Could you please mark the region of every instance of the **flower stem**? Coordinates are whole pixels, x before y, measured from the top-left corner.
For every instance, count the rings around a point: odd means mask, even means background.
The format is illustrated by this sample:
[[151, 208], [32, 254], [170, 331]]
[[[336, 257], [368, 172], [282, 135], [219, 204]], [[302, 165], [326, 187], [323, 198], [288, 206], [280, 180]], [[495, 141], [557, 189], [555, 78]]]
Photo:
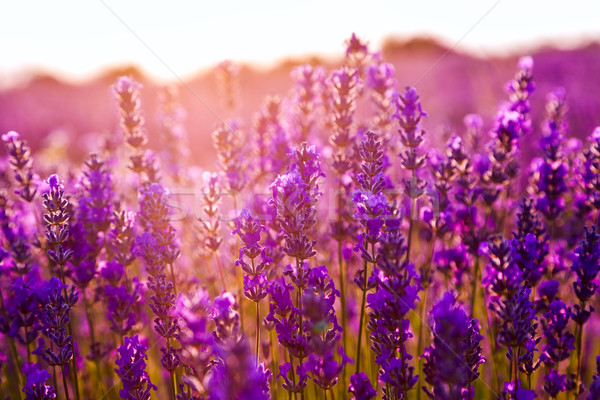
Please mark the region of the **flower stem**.
[[425, 334], [423, 330], [425, 325], [424, 320], [425, 316], [425, 312], [427, 301], [427, 288], [424, 288], [422, 299], [420, 303], [419, 314], [419, 335], [417, 352], [418, 362], [418, 372], [419, 378], [417, 392], [417, 399], [420, 400], [421, 398], [421, 390], [420, 390], [422, 379], [423, 359], [419, 356], [423, 353], [424, 342], [423, 344]]
[[255, 354], [256, 358], [256, 366], [258, 369], [259, 360], [259, 356], [260, 336], [260, 314], [259, 301], [255, 302], [256, 306], [256, 350]]
[[220, 259], [218, 255], [218, 253], [216, 250], [212, 252], [215, 259], [220, 278], [222, 286], [224, 292], [227, 291], [226, 283]]
[[273, 399], [278, 400], [278, 392], [279, 380], [276, 378], [277, 374], [276, 363], [275, 350], [276, 350], [274, 334], [274, 327], [269, 332], [270, 343], [271, 349], [271, 365], [273, 380], [271, 387], [272, 391], [272, 395]]
[[[580, 393], [579, 392], [580, 385], [579, 382], [581, 374], [581, 361], [582, 355], [583, 333], [584, 326], [582, 323], [577, 333], [577, 362], [576, 379], [575, 398], [577, 399]], [[582, 309], [583, 311], [586, 303], [582, 303]]]
[[362, 291], [361, 311], [359, 321], [358, 343], [357, 347], [356, 364], [356, 373], [360, 372], [361, 349], [362, 343], [362, 339], [363, 323], [365, 311], [366, 296], [367, 286], [367, 268], [368, 266], [366, 262], [364, 262], [364, 275], [363, 279], [364, 279]]
[[65, 366], [63, 364], [61, 367], [62, 373], [63, 383], [65, 394], [65, 396], [66, 400], [69, 400], [70, 398], [69, 394], [68, 387], [65, 370]]
[[171, 386], [170, 384], [172, 395], [173, 400], [176, 400], [176, 391], [177, 393], [176, 386], [175, 375], [173, 371], [171, 371], [170, 374]]

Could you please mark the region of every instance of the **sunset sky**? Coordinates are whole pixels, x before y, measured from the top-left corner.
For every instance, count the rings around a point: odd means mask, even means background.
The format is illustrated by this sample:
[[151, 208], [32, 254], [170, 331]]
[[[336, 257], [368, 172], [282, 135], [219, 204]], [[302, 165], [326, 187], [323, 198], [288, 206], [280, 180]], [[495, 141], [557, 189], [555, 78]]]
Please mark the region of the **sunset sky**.
[[377, 48], [385, 37], [396, 35], [402, 38], [423, 35], [439, 38], [449, 45], [482, 56], [492, 53], [523, 50], [541, 42], [572, 46], [579, 41], [600, 38], [600, 1], [570, 1], [515, 0], [391, 1], [382, 0], [362, 1], [281, 1], [271, 0], [241, 1], [168, 1], [67, 0], [37, 1], [4, 2], [0, 9], [0, 80], [9, 80], [25, 72], [40, 68], [76, 80], [99, 72], [105, 66], [133, 62], [155, 77], [165, 79], [185, 76], [225, 59], [265, 64], [286, 56], [297, 56], [307, 53], [341, 55], [344, 41], [353, 31]]

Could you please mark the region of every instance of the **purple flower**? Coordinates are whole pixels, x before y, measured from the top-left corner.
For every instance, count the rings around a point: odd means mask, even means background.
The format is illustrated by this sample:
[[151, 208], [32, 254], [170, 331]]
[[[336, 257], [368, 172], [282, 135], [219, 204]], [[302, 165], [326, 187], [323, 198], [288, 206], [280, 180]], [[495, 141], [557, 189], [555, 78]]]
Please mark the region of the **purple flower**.
[[532, 400], [536, 398], [536, 394], [534, 390], [528, 390], [521, 387], [520, 380], [517, 380], [515, 385], [515, 381], [505, 382], [501, 397], [502, 400]]
[[142, 86], [130, 77], [123, 76], [118, 78], [113, 87], [113, 92], [118, 103], [120, 115], [120, 124], [125, 136], [126, 142], [134, 149], [139, 149], [146, 143], [147, 139], [144, 130], [144, 119], [141, 114], [141, 108], [140, 93]]
[[324, 390], [328, 390], [333, 387], [337, 383], [339, 376], [347, 362], [351, 361], [340, 347], [339, 352], [341, 358], [341, 362], [336, 361], [331, 350], [323, 356], [319, 356], [315, 354], [310, 354], [307, 360], [301, 367], [302, 371], [310, 377], [317, 386]]
[[[308, 377], [303, 371], [300, 365], [296, 367], [296, 382], [289, 378], [289, 374], [291, 370], [291, 363], [286, 363], [279, 366], [279, 373], [276, 378], [282, 377], [283, 381], [282, 387], [286, 390], [291, 393], [298, 393], [302, 391], [306, 386]], [[291, 374], [294, 374], [293, 370]]]
[[511, 243], [513, 261], [515, 262], [523, 274], [524, 278], [531, 287], [535, 287], [539, 282], [546, 272], [547, 264], [545, 259], [549, 252], [548, 238], [545, 234], [545, 230], [535, 211], [532, 199], [524, 199], [521, 205], [521, 209], [518, 214], [517, 229], [514, 233], [514, 237]]
[[562, 149], [567, 127], [565, 120], [566, 109], [564, 88], [558, 88], [549, 94], [546, 106], [547, 117], [543, 125], [543, 135], [540, 141], [541, 148], [544, 152], [544, 159], [534, 170], [533, 180], [538, 197], [537, 202], [537, 207], [549, 221], [554, 221], [565, 208], [565, 201], [563, 196], [568, 189], [565, 182], [568, 172], [568, 168]]
[[244, 275], [243, 279], [244, 293], [247, 298], [252, 301], [257, 302], [261, 300], [267, 295], [267, 291], [268, 281], [265, 273], [261, 273], [256, 275]]
[[558, 299], [551, 302], [549, 306], [549, 310], [545, 313], [542, 320], [543, 333], [546, 340], [546, 344], [543, 349], [543, 353], [541, 357], [545, 364], [549, 366], [553, 366], [568, 358], [574, 349], [574, 344], [575, 338], [567, 329], [568, 322], [572, 314], [563, 301]]
[[223, 176], [223, 182], [225, 190], [234, 197], [238, 195], [246, 185], [247, 179], [245, 171], [244, 154], [245, 151], [243, 133], [239, 126], [239, 122], [235, 120], [229, 120], [218, 125], [212, 134], [213, 144], [217, 151], [218, 159], [218, 165], [222, 172]]
[[599, 398], [600, 398], [600, 357], [599, 355], [596, 359], [596, 373], [594, 374], [592, 383], [590, 385], [589, 390], [589, 394], [586, 400], [593, 400]]
[[526, 56], [519, 59], [518, 64], [518, 70], [513, 80], [509, 81], [506, 86], [506, 91], [508, 92], [510, 101], [510, 110], [515, 111], [522, 115], [523, 133], [525, 134], [530, 132], [531, 128], [531, 121], [529, 117], [529, 113], [531, 108], [529, 99], [535, 90], [535, 84], [533, 81], [533, 72], [534, 62], [531, 56]]
[[[265, 231], [266, 229], [257, 218], [252, 217], [248, 209], [243, 209], [236, 221], [238, 227], [232, 231], [232, 234], [237, 234], [244, 244], [239, 250], [239, 256], [235, 263], [240, 266], [245, 273], [254, 277], [263, 273], [272, 260], [266, 253], [260, 244], [261, 236], [261, 232]], [[262, 258], [260, 262], [254, 262], [260, 254]], [[251, 260], [250, 265], [244, 258], [244, 256]]]
[[352, 127], [354, 120], [354, 114], [356, 107], [356, 102], [361, 86], [357, 70], [344, 67], [340, 69], [333, 71], [328, 82], [331, 90], [330, 106], [332, 110], [333, 133], [330, 140], [334, 150], [332, 166], [338, 176], [342, 176], [349, 170], [353, 163], [352, 156], [352, 146], [354, 143], [354, 137], [352, 134]]
[[46, 382], [51, 376], [45, 369], [41, 369], [37, 363], [27, 363], [23, 365], [23, 373], [26, 377], [26, 382], [22, 390], [25, 394], [25, 400], [46, 400], [55, 399], [56, 397], [55, 389], [51, 385], [47, 385]]
[[52, 277], [44, 286], [41, 292], [47, 295], [40, 298], [41, 303], [44, 304], [44, 310], [42, 318], [45, 326], [45, 333], [53, 344], [50, 348], [46, 348], [45, 352], [38, 354], [42, 357], [51, 365], [64, 366], [71, 361], [73, 354], [73, 338], [68, 333], [68, 328], [70, 321], [70, 311], [73, 306], [78, 300], [78, 294], [72, 285], [67, 293], [68, 286], [61, 283], [56, 277]]
[[213, 371], [208, 384], [210, 394], [208, 398], [216, 400], [227, 400], [231, 399], [248, 400], [266, 400], [270, 399], [270, 392], [269, 383], [272, 373], [261, 364], [256, 368], [256, 361], [252, 355], [247, 340], [242, 339], [224, 347], [218, 348], [219, 360], [216, 364]]
[[373, 388], [371, 383], [368, 377], [364, 372], [359, 372], [361, 373], [351, 375], [350, 379], [350, 383], [348, 388], [348, 392], [352, 394], [355, 400], [370, 400], [376, 397], [377, 393]]
[[[110, 323], [110, 329], [114, 332], [121, 336], [125, 336], [133, 328], [136, 323], [136, 319], [135, 308], [133, 308], [137, 298], [130, 294], [125, 286], [120, 286], [114, 287], [107, 284], [104, 289], [104, 293], [107, 304], [107, 318]], [[138, 289], [137, 286], [134, 290]]]
[[37, 192], [38, 177], [33, 172], [31, 150], [26, 141], [20, 138], [20, 135], [14, 131], [10, 131], [2, 136], [2, 141], [6, 144], [9, 156], [9, 163], [14, 172], [15, 179], [19, 187], [15, 192], [25, 201], [30, 202], [33, 200]]
[[46, 231], [45, 236], [49, 247], [48, 254], [51, 260], [59, 266], [61, 279], [64, 283], [64, 267], [71, 258], [73, 251], [64, 247], [64, 244], [67, 240], [69, 236], [69, 227], [68, 222], [71, 216], [67, 211], [69, 204], [64, 192], [64, 187], [62, 182], [57, 175], [51, 175], [45, 183], [47, 184], [49, 189], [42, 194], [44, 207], [46, 212], [44, 215], [44, 222], [46, 225]]
[[431, 398], [461, 399], [462, 390], [480, 375], [477, 371], [480, 364], [484, 363], [485, 359], [481, 353], [480, 341], [484, 338], [480, 335], [477, 320], [472, 320], [468, 318], [462, 306], [457, 304], [455, 295], [451, 292], [445, 292], [441, 300], [431, 309], [432, 331], [434, 337], [432, 346], [425, 350], [425, 364], [426, 380], [433, 388], [432, 392], [426, 391]]
[[295, 131], [293, 136], [299, 141], [305, 141], [311, 139], [317, 119], [317, 114], [322, 88], [326, 73], [323, 67], [316, 67], [306, 64], [294, 68], [291, 73], [294, 84], [292, 97], [293, 99], [291, 120], [292, 124], [292, 129]]
[[590, 305], [586, 310], [586, 304], [598, 290], [598, 286], [595, 280], [600, 270], [600, 234], [597, 233], [595, 225], [591, 230], [585, 227], [585, 237], [581, 242], [580, 246], [575, 250], [575, 259], [573, 263], [572, 269], [577, 275], [577, 279], [573, 284], [576, 295], [580, 302], [575, 308], [575, 320], [579, 325], [583, 325], [587, 321], [593, 309]]
[[140, 342], [138, 335], [131, 337], [124, 337], [124, 344], [117, 349], [117, 352], [119, 357], [116, 361], [118, 368], [114, 369], [122, 382], [124, 388], [119, 391], [120, 398], [131, 400], [149, 400], [151, 395], [150, 390], [157, 390], [157, 386], [153, 385], [146, 370], [147, 350], [147, 346]]
[[214, 299], [212, 311], [210, 315], [211, 319], [215, 322], [216, 327], [214, 335], [219, 343], [225, 343], [229, 341], [237, 341], [240, 334], [240, 318], [238, 313], [233, 309], [238, 307], [234, 295], [228, 292], [224, 292], [219, 296]]
[[556, 369], [551, 369], [549, 373], [544, 377], [544, 386], [543, 384], [544, 391], [550, 395], [550, 397], [555, 398], [558, 394], [558, 393], [566, 391], [566, 386], [567, 380], [566, 375], [557, 373]]

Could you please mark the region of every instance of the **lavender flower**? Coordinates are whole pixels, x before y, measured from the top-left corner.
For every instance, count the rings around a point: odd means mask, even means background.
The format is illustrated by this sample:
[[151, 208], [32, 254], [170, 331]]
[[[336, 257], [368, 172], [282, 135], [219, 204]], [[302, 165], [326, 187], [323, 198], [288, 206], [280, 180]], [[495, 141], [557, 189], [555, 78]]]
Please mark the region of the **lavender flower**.
[[591, 230], [585, 227], [585, 238], [581, 241], [581, 245], [575, 250], [575, 260], [571, 269], [577, 274], [577, 281], [573, 283], [576, 295], [581, 304], [575, 305], [575, 312], [574, 319], [577, 324], [582, 325], [587, 321], [594, 309], [590, 305], [586, 310], [586, 305], [597, 291], [598, 286], [594, 281], [600, 270], [600, 235], [596, 231], [596, 227], [593, 225]]
[[319, 356], [314, 354], [310, 354], [306, 362], [302, 366], [303, 374], [307, 374], [317, 386], [324, 390], [329, 390], [334, 386], [335, 386], [342, 371], [349, 359], [343, 352], [344, 351], [340, 349], [341, 362], [338, 362], [334, 357], [333, 351], [329, 351], [323, 356]]
[[141, 112], [141, 106], [140, 93], [142, 86], [132, 78], [124, 76], [118, 78], [113, 87], [113, 91], [118, 105], [120, 117], [120, 125], [124, 135], [126, 142], [132, 150], [128, 167], [133, 171], [140, 175], [145, 174], [149, 181], [154, 181], [155, 170], [151, 160], [144, 154], [144, 147], [147, 142], [147, 138], [144, 127], [145, 122]]
[[15, 191], [24, 201], [31, 202], [37, 193], [37, 176], [33, 173], [31, 153], [31, 150], [26, 141], [22, 140], [17, 132], [11, 131], [1, 136], [6, 145], [10, 157], [9, 162], [14, 172], [14, 176], [19, 188]]
[[55, 399], [56, 397], [55, 389], [51, 385], [47, 385], [46, 382], [51, 376], [46, 370], [40, 368], [39, 364], [28, 363], [23, 366], [23, 373], [26, 377], [26, 383], [22, 390], [25, 394], [25, 400], [46, 400]]
[[472, 382], [479, 376], [478, 369], [479, 365], [485, 362], [485, 358], [482, 356], [480, 342], [483, 338], [480, 334], [477, 319], [470, 320], [461, 306], [457, 305], [455, 295], [451, 292], [445, 292], [442, 298], [431, 310], [432, 324], [432, 330], [434, 337], [432, 346], [425, 349], [425, 363], [424, 370], [426, 374], [426, 382], [432, 385], [432, 391], [425, 389], [427, 394], [433, 399], [463, 399], [462, 391], [469, 386], [468, 390], [470, 391]]
[[397, 109], [395, 117], [399, 122], [400, 129], [399, 130], [400, 140], [405, 149], [404, 151], [400, 153], [400, 158], [402, 167], [411, 173], [410, 179], [403, 179], [405, 194], [411, 199], [410, 211], [408, 216], [410, 221], [407, 243], [407, 258], [411, 260], [411, 250], [413, 230], [413, 224], [415, 219], [416, 201], [422, 196], [427, 185], [425, 181], [418, 175], [418, 171], [425, 166], [427, 158], [427, 154], [420, 154], [420, 148], [423, 144], [425, 131], [421, 128], [421, 120], [428, 115], [423, 111], [419, 96], [414, 88], [407, 88], [404, 94], [398, 96], [396, 105]]
[[599, 397], [600, 395], [600, 356], [596, 358], [596, 372], [593, 377], [593, 380], [589, 388], [589, 392], [588, 396], [585, 400], [593, 400]]
[[367, 70], [366, 77], [366, 86], [371, 90], [371, 98], [376, 110], [373, 120], [373, 126], [375, 126], [381, 131], [386, 143], [390, 141], [390, 137], [393, 111], [392, 109], [397, 81], [396, 83], [394, 66], [390, 63], [380, 62], [379, 63], [370, 65]]
[[518, 70], [513, 80], [509, 81], [506, 86], [506, 90], [509, 95], [510, 104], [509, 109], [520, 114], [522, 134], [528, 134], [531, 130], [531, 119], [529, 115], [531, 109], [530, 102], [530, 98], [535, 90], [535, 83], [533, 80], [533, 72], [534, 62], [531, 57], [526, 56], [519, 59], [518, 64]]
[[534, 201], [531, 199], [524, 199], [521, 205], [520, 214], [518, 212], [517, 229], [514, 233], [514, 237], [511, 242], [512, 254], [512, 258], [523, 274], [524, 278], [531, 287], [535, 288], [546, 272], [547, 264], [545, 259], [549, 252], [549, 246], [546, 232], [537, 215], [534, 206]]
[[245, 163], [244, 162], [243, 133], [239, 126], [239, 122], [235, 120], [231, 120], [226, 123], [219, 124], [212, 133], [213, 143], [218, 155], [218, 165], [223, 174], [223, 180], [224, 186], [228, 193], [235, 198], [237, 197], [246, 185]]
[[377, 393], [373, 388], [367, 376], [364, 372], [359, 372], [361, 373], [353, 374], [350, 378], [350, 384], [348, 388], [348, 392], [352, 394], [355, 400], [370, 400], [376, 397]]
[[422, 289], [414, 265], [403, 259], [406, 253], [403, 237], [399, 230], [400, 222], [396, 219], [389, 219], [386, 223], [386, 229], [381, 238], [377, 256], [377, 266], [380, 272], [376, 276], [378, 290], [367, 295], [367, 305], [370, 309], [368, 327], [372, 344], [371, 349], [376, 355], [375, 361], [380, 367], [381, 379], [386, 385], [385, 393], [387, 398], [403, 398], [408, 391], [412, 389], [418, 380], [418, 375], [414, 375], [414, 367], [408, 365], [412, 356], [406, 351], [406, 342], [413, 336], [407, 316], [410, 311], [416, 307], [415, 303], [419, 300], [418, 293]]
[[51, 260], [60, 267], [60, 274], [63, 285], [65, 282], [65, 274], [64, 267], [71, 257], [74, 251], [65, 248], [64, 244], [68, 238], [69, 234], [69, 227], [68, 223], [70, 215], [67, 211], [69, 203], [65, 196], [63, 183], [59, 179], [58, 175], [52, 175], [46, 182], [50, 189], [41, 196], [44, 198], [43, 204], [46, 211], [44, 215], [44, 221], [46, 225], [46, 239], [49, 247], [48, 254]]
[[261, 364], [257, 368], [248, 343], [245, 339], [243, 339], [218, 350], [220, 360], [216, 365], [208, 384], [210, 388], [210, 399], [219, 400], [237, 399], [244, 400], [266, 400], [270, 399], [270, 392], [269, 383], [272, 373]]
[[567, 331], [567, 325], [571, 315], [569, 310], [563, 301], [559, 300], [553, 300], [549, 307], [549, 311], [545, 313], [542, 322], [547, 343], [544, 349], [544, 358], [547, 364], [552, 365], [566, 359], [574, 348], [574, 338], [572, 334]]
[[107, 318], [110, 324], [110, 329], [120, 336], [124, 336], [128, 334], [136, 324], [137, 320], [136, 311], [138, 311], [136, 305], [141, 301], [141, 285], [135, 276], [132, 283], [133, 293], [130, 294], [127, 286], [116, 286], [106, 285], [104, 289], [104, 294], [107, 304]]
[[536, 398], [536, 394], [535, 391], [522, 388], [521, 385], [520, 380], [515, 381], [505, 382], [503, 390], [500, 399], [505, 400], [532, 400]]
[[565, 92], [563, 88], [558, 88], [549, 94], [546, 106], [548, 114], [543, 126], [543, 135], [540, 142], [545, 157], [535, 168], [533, 177], [534, 189], [538, 194], [537, 207], [551, 223], [555, 220], [565, 208], [565, 201], [563, 197], [567, 190], [565, 179], [568, 173], [568, 169], [562, 151], [562, 147], [567, 129], [565, 118], [566, 109], [565, 100]]
[[140, 342], [138, 335], [124, 338], [124, 344], [117, 349], [119, 357], [116, 362], [118, 368], [115, 370], [122, 382], [124, 388], [119, 391], [120, 398], [127, 400], [149, 400], [151, 396], [151, 390], [157, 390], [157, 386], [153, 385], [146, 370], [147, 350], [147, 346]]
[[351, 152], [354, 138], [351, 132], [358, 93], [360, 83], [357, 71], [346, 68], [342, 68], [333, 72], [329, 81], [332, 89], [331, 96], [332, 117], [334, 132], [330, 138], [330, 142], [335, 150], [333, 157], [332, 166], [339, 178], [352, 167], [352, 157]]
[[224, 108], [228, 114], [232, 114], [239, 106], [240, 93], [239, 82], [239, 77], [240, 67], [234, 62], [230, 60], [224, 60], [215, 69], [216, 72], [220, 99]]
[[294, 82], [293, 93], [293, 112], [292, 121], [295, 132], [294, 136], [299, 142], [308, 141], [312, 137], [316, 116], [316, 109], [318, 105], [321, 84], [325, 78], [325, 71], [323, 67], [313, 67], [310, 65], [301, 65], [293, 69], [291, 74]]

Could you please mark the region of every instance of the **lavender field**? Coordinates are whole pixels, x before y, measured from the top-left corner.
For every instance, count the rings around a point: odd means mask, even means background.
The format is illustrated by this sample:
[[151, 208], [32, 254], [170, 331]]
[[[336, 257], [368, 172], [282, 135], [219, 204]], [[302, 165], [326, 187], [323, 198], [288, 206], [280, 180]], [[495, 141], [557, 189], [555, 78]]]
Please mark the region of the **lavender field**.
[[[597, 99], [598, 77], [583, 72], [600, 63], [597, 57], [544, 56], [545, 73], [537, 74], [537, 57], [523, 56], [483, 83], [464, 77], [485, 68], [461, 69], [458, 54], [437, 51], [405, 76], [402, 66], [352, 34], [341, 61], [293, 65], [289, 76], [272, 75], [271, 94], [258, 96], [242, 92], [241, 66], [229, 61], [221, 63], [212, 75], [219, 94], [210, 102], [192, 84], [148, 90], [131, 74], [97, 85], [98, 96], [44, 88], [55, 104], [44, 109], [35, 107], [35, 96], [0, 93], [3, 152], [0, 180], [0, 399], [258, 400], [263, 399], [424, 399], [472, 400], [479, 399], [600, 399], [600, 287], [600, 103]], [[455, 66], [433, 84], [426, 79], [443, 61]], [[77, 134], [40, 137], [63, 127], [68, 115]], [[204, 105], [204, 115], [186, 107], [191, 99]], [[432, 108], [420, 91], [425, 86]]]

